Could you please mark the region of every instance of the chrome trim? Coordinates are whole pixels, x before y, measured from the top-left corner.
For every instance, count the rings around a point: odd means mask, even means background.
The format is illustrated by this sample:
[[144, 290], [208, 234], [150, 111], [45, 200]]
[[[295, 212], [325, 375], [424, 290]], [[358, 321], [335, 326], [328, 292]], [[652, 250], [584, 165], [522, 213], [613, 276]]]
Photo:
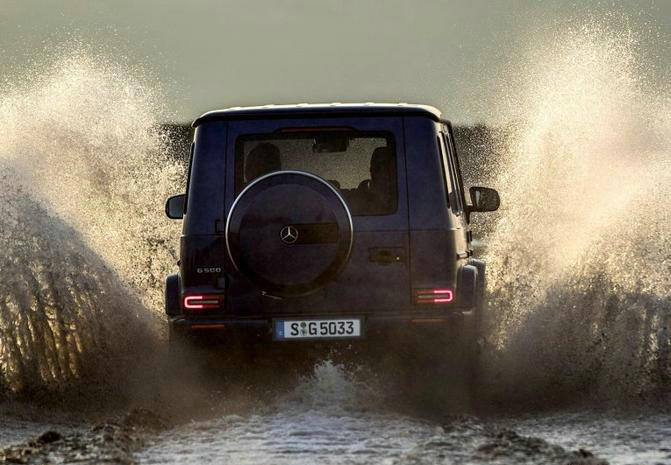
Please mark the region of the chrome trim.
[[349, 260], [353, 245], [354, 234], [352, 217], [349, 208], [341, 195], [332, 185], [322, 178], [311, 173], [297, 170], [283, 170], [269, 173], [258, 178], [253, 181], [242, 190], [235, 199], [228, 213], [225, 226], [225, 238], [227, 254], [237, 272], [241, 272], [232, 255], [229, 240], [229, 231], [232, 214], [243, 195], [256, 184], [267, 178], [283, 174], [294, 174], [306, 176], [314, 179], [325, 185], [337, 196], [344, 208], [348, 219], [350, 230], [350, 238], [349, 245], [346, 257], [338, 271], [339, 273]]
[[299, 234], [295, 227], [291, 225], [287, 225], [280, 230], [280, 238], [283, 242], [287, 244], [291, 244], [295, 243], [298, 239]]

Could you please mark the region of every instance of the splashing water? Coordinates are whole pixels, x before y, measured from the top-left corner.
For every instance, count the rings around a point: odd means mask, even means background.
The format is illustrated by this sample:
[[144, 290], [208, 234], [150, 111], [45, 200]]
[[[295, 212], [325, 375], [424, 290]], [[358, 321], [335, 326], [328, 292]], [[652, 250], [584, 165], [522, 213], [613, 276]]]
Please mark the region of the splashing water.
[[161, 112], [160, 96], [151, 84], [143, 85], [133, 71], [80, 51], [75, 51], [62, 58], [28, 82], [7, 86], [0, 101], [0, 123], [3, 128], [0, 159], [45, 208], [77, 229], [93, 249], [125, 280], [141, 291], [148, 305], [156, 308], [161, 304], [156, 280], [162, 280], [176, 260], [174, 249], [166, 244], [166, 239], [175, 237], [180, 225], [165, 221], [162, 205], [166, 195], [179, 189], [184, 179], [184, 165], [172, 156], [173, 148], [167, 135], [160, 132], [157, 117]]
[[511, 124], [505, 128], [507, 147], [497, 183], [504, 203], [487, 251], [493, 350], [490, 358], [491, 382], [515, 397], [543, 402], [590, 394], [608, 397], [644, 393], [669, 388], [669, 329], [671, 325], [671, 150], [671, 91], [648, 83], [649, 70], [638, 60], [636, 35], [618, 30], [596, 22], [550, 34], [545, 43], [534, 41], [533, 51], [523, 59], [514, 95], [507, 94], [502, 112]]
[[175, 264], [174, 240], [180, 226], [163, 221], [162, 203], [168, 194], [178, 191], [183, 181], [183, 164], [174, 159], [169, 138], [161, 132], [155, 119], [160, 112], [159, 97], [150, 84], [146, 86], [132, 69], [96, 57], [92, 52], [79, 50], [65, 54], [49, 66], [30, 70], [21, 81], [4, 83], [0, 91], [0, 172], [3, 182], [0, 205], [0, 391], [30, 393], [36, 389], [57, 390], [79, 380], [86, 384], [105, 379], [108, 386], [115, 386], [114, 377], [124, 372], [143, 345], [154, 338], [155, 330], [150, 315], [160, 307], [162, 281]]
[[431, 449], [436, 442], [454, 450], [473, 440], [461, 437], [446, 444], [442, 429], [433, 423], [383, 411], [379, 392], [354, 380], [342, 367], [329, 361], [325, 361], [316, 365], [313, 375], [298, 379], [295, 388], [273, 400], [272, 406], [259, 406], [241, 415], [227, 415], [172, 430], [160, 438], [155, 445], [138, 454], [138, 463], [166, 463], [199, 464], [217, 457], [224, 457], [236, 464], [395, 463], [422, 463], [416, 456], [426, 456], [425, 447]]
[[[488, 351], [489, 382], [506, 399], [520, 396], [526, 399], [575, 398], [575, 392], [613, 395], [647, 393], [670, 388], [671, 236], [668, 226], [671, 215], [671, 91], [649, 84], [647, 67], [638, 57], [636, 35], [593, 22], [582, 28], [569, 28], [542, 41], [533, 40], [532, 50], [521, 58], [521, 71], [503, 79], [516, 94], [507, 94], [499, 113], [505, 122], [503, 159], [494, 162], [496, 185], [502, 192], [503, 208], [490, 235], [488, 252], [492, 350]], [[183, 189], [184, 167], [174, 156], [170, 138], [157, 129], [162, 100], [154, 82], [147, 83], [132, 69], [97, 57], [86, 50], [65, 53], [54, 64], [27, 72], [28, 80], [0, 85], [0, 173], [5, 188], [0, 199], [0, 390], [18, 392], [57, 388], [79, 380], [110, 379], [123, 372], [141, 344], [157, 335], [152, 315], [160, 313], [162, 279], [173, 270], [179, 225], [164, 220], [161, 206], [165, 197]]]

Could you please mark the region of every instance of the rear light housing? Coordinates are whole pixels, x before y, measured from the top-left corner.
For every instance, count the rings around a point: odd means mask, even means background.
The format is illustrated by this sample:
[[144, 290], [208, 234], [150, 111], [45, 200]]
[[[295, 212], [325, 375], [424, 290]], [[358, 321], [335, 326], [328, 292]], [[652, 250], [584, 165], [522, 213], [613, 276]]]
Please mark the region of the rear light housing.
[[185, 313], [197, 313], [209, 310], [222, 309], [224, 302], [224, 295], [218, 294], [188, 294], [183, 297], [182, 304]]
[[429, 288], [427, 289], [415, 289], [415, 303], [420, 304], [448, 304], [454, 301], [454, 293], [451, 289], [441, 288]]

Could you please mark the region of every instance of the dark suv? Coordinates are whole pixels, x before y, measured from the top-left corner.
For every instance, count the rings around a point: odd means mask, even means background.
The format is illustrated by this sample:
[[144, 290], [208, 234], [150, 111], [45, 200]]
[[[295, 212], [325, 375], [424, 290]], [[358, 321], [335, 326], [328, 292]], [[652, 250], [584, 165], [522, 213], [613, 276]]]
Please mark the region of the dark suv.
[[196, 120], [186, 194], [169, 198], [165, 210], [170, 219], [184, 218], [179, 273], [166, 278], [166, 307], [172, 339], [216, 332], [233, 338], [243, 334], [280, 344], [321, 339], [327, 345], [341, 339], [393, 338], [421, 327], [440, 331], [454, 322], [477, 321], [483, 308], [484, 263], [471, 257], [470, 213], [497, 210], [500, 197], [493, 189], [470, 187], [470, 204], [466, 199], [451, 125], [434, 107], [403, 104], [350, 104], [302, 105], [235, 108], [207, 113]]

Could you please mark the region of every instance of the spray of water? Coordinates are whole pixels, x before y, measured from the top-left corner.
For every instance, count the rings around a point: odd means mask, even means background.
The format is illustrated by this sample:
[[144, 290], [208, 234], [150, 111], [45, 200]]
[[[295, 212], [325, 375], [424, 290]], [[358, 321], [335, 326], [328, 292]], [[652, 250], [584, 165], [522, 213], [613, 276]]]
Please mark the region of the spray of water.
[[[669, 387], [669, 328], [671, 324], [671, 235], [668, 226], [671, 215], [671, 91], [648, 83], [648, 69], [638, 56], [636, 35], [595, 22], [531, 40], [532, 50], [520, 58], [519, 70], [500, 80], [511, 85], [499, 113], [505, 121], [503, 158], [497, 161], [495, 183], [503, 195], [503, 208], [489, 237], [490, 319], [489, 383], [504, 395], [541, 399], [587, 393], [615, 395], [647, 393]], [[4, 82], [0, 91], [0, 174], [4, 187], [0, 197], [0, 390], [19, 392], [58, 388], [83, 380], [118, 379], [141, 350], [141, 342], [156, 337], [150, 316], [159, 313], [162, 279], [173, 270], [178, 226], [163, 220], [161, 205], [166, 196], [183, 188], [183, 164], [175, 160], [170, 140], [158, 128], [160, 93], [133, 70], [83, 51], [63, 53], [53, 64], [28, 71], [20, 82]]]
[[49, 67], [32, 70], [29, 80], [6, 85], [0, 105], [0, 124], [3, 128], [0, 159], [46, 209], [77, 229], [86, 241], [122, 278], [142, 293], [149, 307], [160, 306], [157, 282], [172, 270], [176, 259], [173, 245], [165, 243], [168, 238], [175, 238], [179, 225], [165, 221], [162, 205], [166, 195], [181, 187], [184, 179], [184, 165], [173, 157], [169, 136], [160, 132], [157, 117], [162, 113], [161, 98], [155, 82], [144, 83], [133, 70], [97, 57], [89, 52], [77, 50], [62, 57]]
[[48, 65], [27, 70], [19, 81], [3, 83], [0, 92], [0, 171], [3, 182], [0, 205], [0, 391], [28, 393], [36, 389], [59, 390], [77, 382], [87, 384], [106, 378], [108, 387], [119, 383], [132, 360], [157, 333], [151, 315], [160, 313], [162, 280], [174, 268], [176, 239], [179, 226], [165, 221], [161, 206], [167, 195], [182, 188], [184, 165], [175, 159], [169, 137], [159, 130], [160, 99], [155, 86], [130, 67], [97, 57], [93, 52], [75, 46]]
[[671, 325], [671, 166], [671, 91], [649, 82], [650, 71], [639, 57], [636, 34], [595, 21], [533, 38], [533, 50], [520, 58], [521, 68], [504, 78], [509, 87], [500, 112], [509, 123], [503, 131], [507, 147], [496, 184], [502, 194], [503, 206], [488, 247], [492, 350], [489, 355], [490, 382], [509, 395], [544, 402], [591, 394], [606, 397], [647, 393], [669, 388], [669, 329]]

